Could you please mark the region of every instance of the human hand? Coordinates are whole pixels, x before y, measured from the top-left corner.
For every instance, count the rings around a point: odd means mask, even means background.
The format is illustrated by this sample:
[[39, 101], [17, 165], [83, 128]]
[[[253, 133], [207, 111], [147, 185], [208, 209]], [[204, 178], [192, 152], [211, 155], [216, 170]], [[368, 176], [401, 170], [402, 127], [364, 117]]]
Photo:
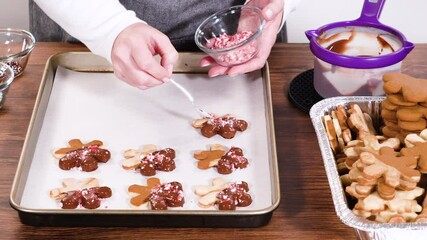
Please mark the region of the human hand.
[[258, 7], [262, 10], [263, 17], [265, 18], [266, 22], [260, 41], [262, 43], [259, 47], [259, 53], [250, 60], [242, 64], [230, 67], [227, 67], [217, 64], [213, 58], [208, 56], [201, 59], [200, 64], [203, 67], [211, 66], [208, 72], [209, 77], [213, 77], [226, 74], [230, 76], [234, 76], [256, 70], [262, 68], [264, 65], [276, 40], [277, 33], [281, 24], [284, 6], [284, 0], [253, 0], [247, 3], [250, 5], [254, 5]]
[[[168, 37], [156, 29], [144, 23], [135, 23], [124, 29], [117, 37], [113, 45], [111, 56], [112, 63], [115, 76], [127, 83], [135, 87], [142, 89], [147, 89], [161, 84], [169, 80], [172, 74], [173, 66], [176, 62], [178, 58], [178, 53], [173, 46]], [[158, 54], [162, 60], [159, 62], [153, 57]]]

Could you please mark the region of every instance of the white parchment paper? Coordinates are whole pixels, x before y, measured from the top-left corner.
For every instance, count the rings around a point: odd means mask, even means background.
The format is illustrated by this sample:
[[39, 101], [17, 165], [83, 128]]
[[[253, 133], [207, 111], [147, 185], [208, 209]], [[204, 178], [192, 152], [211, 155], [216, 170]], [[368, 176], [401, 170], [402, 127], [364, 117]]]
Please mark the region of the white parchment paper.
[[[192, 93], [197, 104], [206, 110], [220, 115], [230, 113], [249, 122], [249, 128], [244, 132], [240, 132], [232, 139], [225, 139], [220, 136], [215, 136], [209, 139], [202, 136], [199, 131], [191, 126], [191, 120], [200, 117], [187, 99], [175, 86], [170, 83], [144, 91], [132, 87], [117, 79], [111, 73], [87, 73], [77, 72], [58, 67], [47, 109], [21, 202], [22, 207], [38, 209], [60, 209], [59, 203], [49, 197], [50, 190], [61, 186], [61, 181], [66, 178], [84, 179], [90, 177], [97, 177], [102, 185], [112, 188], [113, 196], [103, 202], [100, 208], [107, 209], [134, 210], [130, 207], [127, 189], [132, 184], [146, 185], [146, 177], [137, 172], [124, 170], [121, 165], [123, 151], [130, 148], [137, 148], [146, 144], [154, 144], [161, 148], [171, 147], [176, 151], [176, 169], [171, 172], [157, 171], [156, 175], [162, 182], [179, 181], [183, 186], [186, 200], [184, 207], [173, 210], [204, 210], [197, 205], [198, 196], [194, 194], [194, 185], [209, 185], [212, 179], [220, 176], [231, 182], [244, 180], [248, 182], [253, 202], [250, 206], [237, 210], [255, 210], [267, 208], [272, 204], [272, 189], [267, 128], [266, 123], [264, 83], [260, 71], [232, 78], [224, 76], [211, 79], [204, 74], [174, 74], [173, 78]], [[58, 166], [58, 160], [53, 157], [52, 152], [58, 148], [66, 147], [69, 139], [78, 138], [85, 142], [97, 139], [104, 142], [103, 148], [109, 149], [112, 155], [109, 162], [99, 164], [99, 168], [93, 172], [84, 172], [74, 169], [69, 171], [61, 170]], [[249, 166], [245, 169], [235, 171], [228, 175], [218, 174], [215, 168], [204, 170], [198, 169], [192, 155], [195, 150], [206, 149], [213, 143], [218, 143], [228, 147], [235, 146], [242, 148], [245, 156], [249, 159]]]

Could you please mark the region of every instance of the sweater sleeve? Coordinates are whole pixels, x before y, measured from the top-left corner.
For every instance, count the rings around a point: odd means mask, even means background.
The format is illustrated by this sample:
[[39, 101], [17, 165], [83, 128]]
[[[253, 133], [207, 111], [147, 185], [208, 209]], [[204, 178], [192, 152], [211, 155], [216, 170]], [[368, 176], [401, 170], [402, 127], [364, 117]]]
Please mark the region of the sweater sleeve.
[[[120, 32], [130, 25], [139, 22], [145, 22], [136, 17], [135, 11], [128, 10], [117, 0], [38, 0], [34, 0], [41, 9], [53, 20], [72, 36], [78, 39], [89, 48], [90, 51], [105, 58], [111, 62], [111, 53], [112, 47], [116, 38]], [[289, 13], [295, 9], [300, 0], [285, 0], [281, 29]]]
[[39, 7], [53, 20], [72, 36], [78, 39], [89, 48], [90, 51], [105, 58], [111, 62], [111, 52], [114, 41], [120, 32], [130, 25], [139, 22], [145, 22], [136, 17], [135, 12], [128, 10], [117, 0], [60, 0], [35, 0]]

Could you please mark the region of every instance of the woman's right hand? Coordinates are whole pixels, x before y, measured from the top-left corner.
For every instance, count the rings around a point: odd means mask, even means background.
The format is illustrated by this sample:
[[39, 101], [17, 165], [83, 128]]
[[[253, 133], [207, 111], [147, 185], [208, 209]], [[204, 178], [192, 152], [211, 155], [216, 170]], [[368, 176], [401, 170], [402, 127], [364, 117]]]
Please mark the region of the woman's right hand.
[[[172, 74], [173, 66], [178, 59], [178, 53], [170, 41], [168, 37], [156, 29], [145, 23], [135, 23], [124, 29], [117, 37], [113, 45], [111, 56], [112, 63], [115, 76], [127, 83], [137, 88], [144, 89], [160, 85], [169, 80]], [[160, 62], [155, 59], [156, 54], [160, 56]]]

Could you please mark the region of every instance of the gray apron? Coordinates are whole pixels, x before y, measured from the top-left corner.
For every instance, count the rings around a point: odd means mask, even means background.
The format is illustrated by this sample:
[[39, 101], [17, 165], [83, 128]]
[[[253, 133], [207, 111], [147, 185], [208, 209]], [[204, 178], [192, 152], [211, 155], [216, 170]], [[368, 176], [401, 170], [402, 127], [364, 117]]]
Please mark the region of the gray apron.
[[[230, 6], [244, 4], [244, 0], [167, 0], [119, 0], [128, 9], [135, 11], [138, 17], [165, 34], [169, 37], [172, 43], [178, 51], [191, 51], [198, 50], [194, 42], [194, 32], [203, 20], [215, 12]], [[37, 41], [53, 41], [78, 42], [78, 40], [72, 37], [46, 15], [43, 12], [32, 0], [29, 1], [30, 21], [30, 30], [34, 35]]]

